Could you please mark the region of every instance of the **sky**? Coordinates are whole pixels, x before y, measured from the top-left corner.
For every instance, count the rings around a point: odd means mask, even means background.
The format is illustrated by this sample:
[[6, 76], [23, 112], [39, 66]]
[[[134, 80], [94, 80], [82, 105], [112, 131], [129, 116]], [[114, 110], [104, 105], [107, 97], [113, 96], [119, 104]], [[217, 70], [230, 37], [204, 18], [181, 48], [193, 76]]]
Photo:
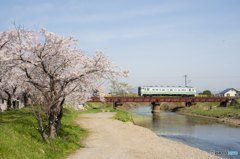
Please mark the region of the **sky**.
[[122, 70], [130, 70], [130, 78], [119, 78], [118, 81], [128, 83], [131, 87], [146, 86], [185, 86], [185, 77], [183, 76], [187, 75], [189, 80], [188, 86], [194, 86], [198, 91], [209, 90], [215, 93], [222, 91], [227, 88], [234, 88], [240, 91], [240, 69], [239, 65], [240, 55], [240, 0], [128, 0], [90, 0], [86, 1], [78, 0], [13, 0], [2, 1], [0, 7], [0, 32], [13, 29], [13, 23], [24, 25], [25, 28], [30, 28], [34, 30], [44, 27], [48, 31], [54, 32], [61, 36], [68, 37], [72, 35], [79, 40], [77, 47], [83, 49], [88, 56], [94, 55], [96, 49], [102, 49], [112, 47], [103, 52], [110, 56], [109, 60], [120, 66]]

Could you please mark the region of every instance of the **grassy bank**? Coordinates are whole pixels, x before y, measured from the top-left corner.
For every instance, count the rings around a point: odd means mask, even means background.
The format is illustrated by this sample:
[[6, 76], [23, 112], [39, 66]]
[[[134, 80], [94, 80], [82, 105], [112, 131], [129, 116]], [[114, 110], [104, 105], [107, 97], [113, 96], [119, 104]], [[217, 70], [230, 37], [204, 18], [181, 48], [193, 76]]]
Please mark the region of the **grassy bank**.
[[98, 102], [89, 102], [87, 103], [90, 108], [86, 108], [88, 109], [80, 113], [96, 113], [104, 111], [107, 112], [105, 111], [113, 112], [117, 112], [115, 116], [114, 115], [114, 119], [119, 120], [125, 122], [131, 121], [130, 116], [128, 112], [128, 111], [121, 109], [113, 109], [112, 103], [108, 102], [110, 103], [105, 103], [105, 104]]
[[[234, 119], [240, 119], [240, 104], [235, 105], [237, 106], [219, 107], [220, 103], [218, 102], [210, 102], [208, 103], [199, 103], [191, 108], [189, 109], [188, 107], [186, 110], [182, 109], [181, 112], [182, 113], [193, 114], [206, 116], [213, 117], [221, 118], [228, 117]], [[213, 109], [208, 109], [211, 107]]]
[[39, 159], [52, 158], [60, 158], [68, 155], [81, 147], [80, 142], [86, 133], [85, 131], [78, 126], [71, 123], [77, 116], [78, 112], [68, 109], [64, 109], [63, 123], [60, 130], [57, 130], [58, 138], [54, 139], [49, 139], [50, 144], [49, 145], [44, 142], [40, 134], [38, 123], [34, 115], [29, 108], [23, 108], [23, 109], [7, 111], [0, 113], [0, 158], [8, 159], [23, 158], [34, 158]]

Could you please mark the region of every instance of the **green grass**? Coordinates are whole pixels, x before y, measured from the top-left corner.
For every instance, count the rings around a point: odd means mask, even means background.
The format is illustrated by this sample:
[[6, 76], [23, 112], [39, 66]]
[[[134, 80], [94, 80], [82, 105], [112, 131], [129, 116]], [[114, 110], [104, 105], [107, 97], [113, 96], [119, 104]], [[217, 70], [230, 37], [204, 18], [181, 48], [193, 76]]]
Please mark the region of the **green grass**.
[[228, 108], [233, 109], [240, 109], [240, 105], [238, 104], [234, 106], [228, 106]]
[[[219, 107], [220, 103], [221, 102], [198, 102], [195, 106], [194, 104], [193, 109], [183, 110], [182, 111], [183, 113], [196, 114], [206, 116], [221, 118], [225, 117], [229, 117], [237, 119], [240, 119], [240, 107], [239, 100], [238, 102], [235, 106]], [[210, 110], [207, 109], [211, 107], [209, 106], [212, 106], [212, 109]]]
[[195, 114], [206, 116], [222, 118], [223, 117], [228, 117], [239, 118], [238, 115], [239, 113], [240, 115], [240, 109], [233, 109], [237, 106], [230, 106], [232, 107], [222, 108], [218, 108], [209, 110], [199, 109], [193, 109], [183, 110], [182, 112], [186, 113]]
[[101, 107], [105, 104], [104, 103], [100, 102], [87, 102], [87, 105], [92, 108], [97, 107]]
[[[99, 102], [88, 102], [88, 105], [93, 108], [87, 108], [87, 110], [80, 112], [83, 113], [95, 113], [102, 112], [102, 110], [108, 111], [109, 110], [111, 112], [117, 112], [115, 116], [112, 118], [118, 120], [125, 122], [131, 122], [130, 116], [128, 112], [129, 111], [127, 111], [123, 109], [113, 109], [112, 103], [111, 102], [104, 104], [103, 104]], [[96, 107], [93, 107], [94, 106]]]
[[210, 107], [210, 106], [214, 107], [215, 106], [219, 106], [220, 104], [220, 102], [197, 102], [197, 104], [193, 106], [195, 109], [202, 109], [206, 108], [206, 109]]
[[116, 111], [117, 113], [113, 118], [117, 120], [119, 120], [125, 122], [131, 122], [130, 116], [128, 112], [128, 111], [121, 109], [117, 109]]
[[84, 136], [85, 136], [86, 132], [78, 126], [71, 123], [77, 116], [78, 112], [73, 110], [68, 109], [64, 109], [63, 123], [61, 127], [57, 132], [58, 138], [54, 139], [49, 139], [50, 144], [47, 144], [41, 137], [39, 128], [38, 123], [34, 115], [28, 107], [23, 109], [7, 111], [0, 113], [0, 158], [9, 159], [23, 158], [25, 159], [29, 158], [30, 159], [35, 158], [33, 159], [57, 158], [61, 158], [73, 152], [81, 147], [80, 142]]

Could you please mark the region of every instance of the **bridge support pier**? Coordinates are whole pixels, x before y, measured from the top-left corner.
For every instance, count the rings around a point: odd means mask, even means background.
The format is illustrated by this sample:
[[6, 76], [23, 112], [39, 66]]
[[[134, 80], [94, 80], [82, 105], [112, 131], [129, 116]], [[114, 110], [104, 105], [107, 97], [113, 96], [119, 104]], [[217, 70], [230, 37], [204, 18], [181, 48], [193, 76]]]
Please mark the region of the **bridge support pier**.
[[233, 106], [235, 106], [237, 103], [236, 99], [231, 99], [225, 102], [221, 102], [220, 104], [220, 107], [226, 107], [230, 105]]
[[114, 109], [118, 108], [119, 109], [123, 109], [123, 106], [122, 108], [123, 104], [122, 102], [114, 102]]
[[236, 99], [232, 99], [230, 103], [231, 106], [235, 106], [237, 103]]
[[220, 107], [227, 107], [228, 106], [228, 102], [221, 102], [220, 105]]
[[152, 113], [156, 114], [154, 113], [160, 113], [160, 104], [162, 103], [157, 102], [153, 102], [151, 103], [153, 107], [152, 108]]
[[195, 102], [186, 102], [185, 105], [186, 107], [190, 107], [190, 106], [198, 104]]
[[188, 107], [190, 107], [192, 105], [191, 102], [185, 102], [185, 106]]

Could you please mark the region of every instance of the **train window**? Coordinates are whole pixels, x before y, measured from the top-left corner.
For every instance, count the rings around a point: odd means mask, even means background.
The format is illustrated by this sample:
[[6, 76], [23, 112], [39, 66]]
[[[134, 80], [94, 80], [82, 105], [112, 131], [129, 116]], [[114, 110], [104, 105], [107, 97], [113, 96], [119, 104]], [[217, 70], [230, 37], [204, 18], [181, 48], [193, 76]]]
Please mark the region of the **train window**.
[[173, 89], [170, 89], [170, 91], [173, 91]]
[[147, 88], [147, 91], [149, 91], [149, 88]]
[[169, 89], [166, 89], [166, 91], [169, 91]]
[[191, 89], [188, 90], [191, 91]]
[[152, 89], [152, 91], [155, 91], [155, 89]]
[[158, 90], [161, 91], [161, 89]]
[[177, 91], [177, 89], [174, 89], [174, 91]]
[[180, 89], [177, 90], [180, 91]]
[[182, 91], [185, 91], [185, 89], [182, 89]]
[[158, 91], [158, 89], [155, 90]]
[[162, 89], [162, 91], [165, 91], [165, 89]]

